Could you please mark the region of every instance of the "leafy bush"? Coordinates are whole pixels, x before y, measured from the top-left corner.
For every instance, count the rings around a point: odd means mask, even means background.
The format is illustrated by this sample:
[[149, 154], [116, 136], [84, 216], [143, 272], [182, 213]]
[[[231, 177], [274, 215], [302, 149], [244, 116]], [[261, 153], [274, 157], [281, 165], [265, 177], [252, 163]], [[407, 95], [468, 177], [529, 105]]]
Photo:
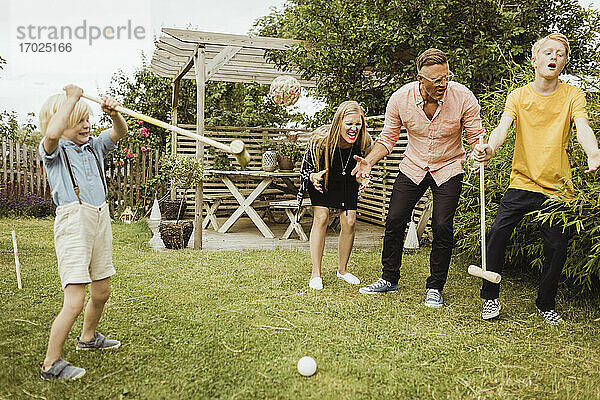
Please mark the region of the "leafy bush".
[[10, 184], [0, 188], [0, 217], [11, 216], [30, 216], [40, 218], [50, 216], [55, 214], [55, 206], [51, 198], [40, 194], [32, 193], [25, 193], [18, 191], [16, 185]]
[[162, 168], [169, 180], [171, 188], [175, 188], [187, 190], [188, 189], [194, 188], [201, 183], [204, 177], [204, 169], [201, 161], [195, 157], [181, 155], [165, 157], [162, 162]]
[[[568, 279], [582, 290], [590, 289], [597, 283], [600, 276], [600, 178], [599, 174], [584, 174], [587, 167], [587, 157], [576, 139], [576, 135], [572, 132], [568, 151], [572, 169], [575, 198], [567, 203], [563, 202], [561, 211], [541, 211], [527, 215], [514, 231], [506, 251], [506, 267], [526, 268], [531, 267], [541, 270], [543, 263], [543, 248], [539, 224], [548, 220], [560, 220], [576, 231], [570, 242], [568, 257], [563, 272]], [[480, 259], [479, 206], [479, 196], [478, 175], [471, 178], [472, 186], [464, 185], [455, 220], [456, 254], [475, 260]], [[509, 184], [515, 138], [514, 123], [505, 142], [498, 150], [488, 165], [485, 172], [486, 226], [490, 227], [495, 218], [498, 206]], [[498, 123], [503, 111], [506, 97], [512, 90], [525, 84], [534, 78], [530, 67], [514, 65], [512, 69], [511, 79], [501, 81], [496, 89], [480, 98], [482, 119], [489, 133]], [[593, 129], [597, 130], [600, 111], [600, 99], [597, 93], [587, 93], [589, 119]]]

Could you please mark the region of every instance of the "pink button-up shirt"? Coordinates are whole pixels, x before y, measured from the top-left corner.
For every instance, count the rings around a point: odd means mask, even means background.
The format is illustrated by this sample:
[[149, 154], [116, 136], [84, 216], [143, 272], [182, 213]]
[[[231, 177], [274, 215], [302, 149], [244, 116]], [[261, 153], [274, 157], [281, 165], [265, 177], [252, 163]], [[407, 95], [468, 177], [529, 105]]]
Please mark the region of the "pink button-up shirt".
[[415, 183], [419, 184], [429, 171], [438, 186], [464, 171], [462, 165], [466, 155], [462, 142], [463, 129], [470, 145], [475, 144], [480, 137], [485, 137], [485, 130], [482, 126], [480, 115], [480, 107], [473, 93], [465, 86], [454, 81], [449, 82], [443, 97], [438, 103], [438, 107], [431, 121], [424, 112], [424, 101], [419, 89], [419, 82], [415, 81], [405, 85], [396, 91], [389, 99], [386, 110], [384, 128], [376, 141], [386, 147], [390, 154], [398, 139], [402, 125], [406, 128], [408, 135], [408, 145], [399, 169]]

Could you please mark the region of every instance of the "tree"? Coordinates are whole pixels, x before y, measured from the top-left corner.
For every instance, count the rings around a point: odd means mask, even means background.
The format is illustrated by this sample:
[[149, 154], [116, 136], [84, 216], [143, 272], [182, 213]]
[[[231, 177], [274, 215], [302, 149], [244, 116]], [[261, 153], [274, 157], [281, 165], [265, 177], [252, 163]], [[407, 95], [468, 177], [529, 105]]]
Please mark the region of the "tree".
[[0, 138], [4, 138], [34, 147], [35, 148], [40, 143], [42, 136], [40, 132], [36, 130], [35, 119], [35, 114], [31, 112], [27, 114], [27, 118], [25, 122], [21, 124], [18, 122], [17, 115], [15, 111], [8, 112], [3, 110], [0, 114]]
[[349, 98], [363, 103], [370, 115], [383, 114], [388, 96], [403, 84], [413, 79], [416, 73], [415, 57], [430, 46], [440, 48], [449, 54], [450, 64], [458, 79], [479, 95], [490, 89], [502, 78], [509, 77], [509, 65], [513, 61], [521, 65], [529, 60], [531, 46], [536, 39], [554, 31], [560, 31], [570, 37], [572, 48], [571, 61], [565, 73], [589, 72], [595, 68], [600, 20], [598, 12], [582, 8], [576, 0], [434, 0], [424, 2], [420, 0], [289, 0], [284, 9], [277, 10], [257, 21], [254, 31], [262, 35], [304, 40], [309, 44], [296, 46], [292, 52], [271, 52], [270, 57], [282, 68], [299, 68], [306, 78], [316, 77], [318, 82], [316, 93], [332, 107]]

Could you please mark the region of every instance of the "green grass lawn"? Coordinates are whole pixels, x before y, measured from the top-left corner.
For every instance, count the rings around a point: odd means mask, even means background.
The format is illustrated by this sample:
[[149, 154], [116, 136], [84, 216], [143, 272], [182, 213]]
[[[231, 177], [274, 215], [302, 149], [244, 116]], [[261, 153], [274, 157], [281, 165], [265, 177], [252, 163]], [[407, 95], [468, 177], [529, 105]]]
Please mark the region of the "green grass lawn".
[[[195, 251], [155, 252], [147, 248], [149, 233], [143, 224], [126, 225], [114, 224], [114, 260], [117, 271], [99, 331], [124, 343], [119, 350], [101, 352], [75, 352], [75, 340], [81, 330], [82, 316], [76, 321], [62, 357], [88, 371], [82, 379], [68, 383], [41, 381], [38, 364], [44, 357], [50, 326], [63, 302], [52, 239], [52, 220], [0, 219], [0, 399], [185, 399], [208, 398], [247, 399], [358, 399], [362, 398], [437, 399], [595, 399], [600, 397], [600, 312], [597, 299], [578, 299], [561, 287], [558, 308], [568, 322], [559, 328], [546, 325], [537, 314], [534, 302], [537, 285], [530, 279], [506, 274], [501, 295], [503, 309], [500, 321], [481, 322], [480, 282], [466, 273], [466, 263], [454, 259], [444, 294], [446, 305], [439, 310], [424, 307], [424, 283], [428, 272], [428, 251], [405, 254], [398, 294], [367, 296], [335, 277], [336, 253], [326, 253], [324, 260], [324, 290], [317, 292], [307, 289], [310, 261], [308, 252], [284, 251], [251, 251], [217, 252]], [[352, 271], [366, 284], [380, 277], [380, 249], [354, 252], [351, 259]], [[17, 290], [10, 232], [17, 229], [24, 289]], [[298, 358], [310, 354], [318, 363], [317, 373], [309, 378], [300, 376], [295, 369]]]

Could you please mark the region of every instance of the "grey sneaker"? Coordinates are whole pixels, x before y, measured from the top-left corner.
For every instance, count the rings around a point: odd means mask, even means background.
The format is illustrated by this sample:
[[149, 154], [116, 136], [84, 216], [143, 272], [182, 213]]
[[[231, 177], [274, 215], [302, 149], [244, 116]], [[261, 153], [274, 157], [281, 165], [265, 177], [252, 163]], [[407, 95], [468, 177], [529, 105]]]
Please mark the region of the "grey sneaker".
[[444, 303], [444, 301], [440, 291], [436, 289], [427, 289], [425, 301], [425, 305], [429, 307], [436, 308], [441, 308]]
[[375, 282], [370, 285], [363, 287], [359, 288], [359, 293], [364, 294], [387, 293], [392, 293], [397, 292], [398, 288], [398, 284], [393, 284], [390, 282], [381, 278]]
[[78, 337], [78, 341], [76, 346], [76, 350], [84, 350], [107, 349], [112, 349], [120, 347], [121, 343], [117, 340], [107, 339], [101, 334], [97, 332], [95, 332], [94, 338], [87, 342], [80, 341], [80, 337]]
[[482, 320], [490, 320], [499, 317], [500, 313], [501, 307], [500, 303], [498, 299], [488, 299], [483, 302]]
[[539, 314], [544, 318], [545, 322], [551, 325], [558, 325], [563, 322], [564, 322], [560, 315], [553, 309], [552, 310], [544, 311], [538, 309]]
[[58, 358], [46, 372], [41, 365], [41, 378], [47, 380], [51, 380], [55, 379], [60, 380], [72, 380], [77, 379], [81, 377], [86, 373], [85, 369], [74, 366], [61, 358]]

